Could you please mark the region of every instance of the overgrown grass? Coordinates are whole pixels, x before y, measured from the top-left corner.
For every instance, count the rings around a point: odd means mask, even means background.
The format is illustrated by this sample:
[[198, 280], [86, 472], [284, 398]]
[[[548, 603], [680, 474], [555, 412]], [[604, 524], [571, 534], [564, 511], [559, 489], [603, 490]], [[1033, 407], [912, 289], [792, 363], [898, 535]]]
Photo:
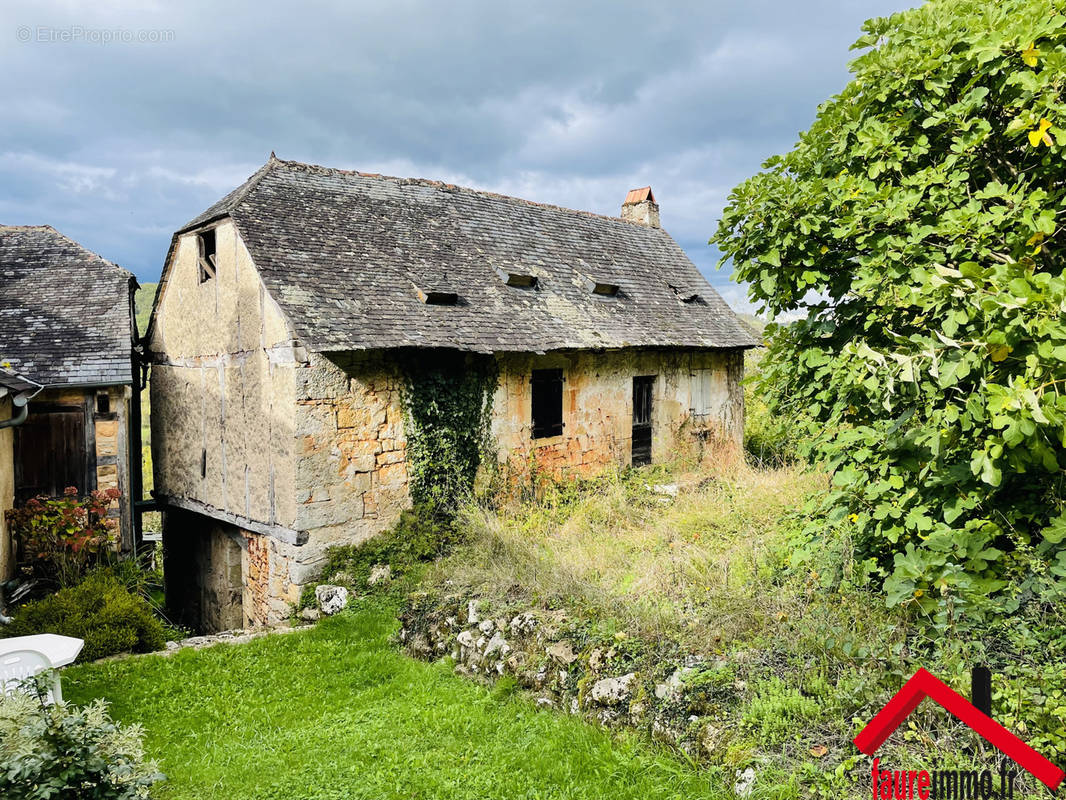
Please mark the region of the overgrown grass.
[[[1053, 759], [1066, 751], [1065, 671], [1053, 663], [1064, 634], [1059, 626], [1038, 637], [1017, 631], [960, 626], [942, 635], [930, 630], [912, 610], [886, 607], [882, 596], [840, 578], [856, 572], [846, 536], [822, 556], [839, 577], [832, 582], [812, 567], [792, 567], [790, 531], [805, 497], [825, 487], [825, 476], [796, 467], [757, 469], [741, 466], [713, 477], [673, 474], [663, 467], [625, 472], [585, 483], [553, 487], [542, 500], [489, 511], [474, 508], [466, 513], [467, 542], [427, 571], [422, 584], [427, 597], [480, 596], [486, 613], [503, 617], [530, 608], [557, 609], [567, 621], [567, 635], [584, 643], [624, 640], [626, 671], [657, 673], [665, 662], [668, 672], [683, 653], [705, 656], [694, 680], [706, 685], [687, 714], [705, 744], [701, 752], [723, 775], [752, 765], [760, 777], [753, 797], [868, 797], [869, 762], [850, 741], [918, 667], [925, 667], [963, 694], [969, 693], [969, 669], [985, 662], [994, 672], [993, 714]], [[982, 740], [932, 703], [924, 703], [878, 753], [886, 763], [913, 768], [971, 768], [992, 758]]]
[[464, 520], [468, 540], [455, 554], [439, 563], [427, 578], [429, 585], [447, 580], [487, 598], [520, 598], [529, 604], [564, 607], [589, 618], [614, 620], [619, 626], [647, 639], [678, 638], [695, 650], [725, 646], [729, 641], [762, 629], [777, 616], [794, 612], [797, 598], [778, 584], [770, 559], [783, 546], [779, 519], [822, 483], [821, 476], [790, 468], [759, 470], [739, 466], [714, 478], [694, 474], [674, 475], [663, 469], [633, 471], [606, 476], [590, 484], [553, 487], [539, 502], [518, 504], [496, 511], [471, 509]]
[[492, 692], [455, 676], [445, 664], [424, 664], [400, 655], [387, 641], [396, 628], [392, 608], [370, 606], [321, 622], [314, 630], [261, 639], [247, 644], [75, 667], [63, 672], [66, 699], [81, 704], [99, 696], [110, 700], [114, 718], [145, 725], [147, 754], [157, 759], [170, 780], [157, 791], [161, 798], [348, 800], [352, 798], [711, 798], [730, 796], [712, 788], [712, 775], [703, 774], [634, 736], [612, 736], [577, 719], [542, 711], [504, 691]]

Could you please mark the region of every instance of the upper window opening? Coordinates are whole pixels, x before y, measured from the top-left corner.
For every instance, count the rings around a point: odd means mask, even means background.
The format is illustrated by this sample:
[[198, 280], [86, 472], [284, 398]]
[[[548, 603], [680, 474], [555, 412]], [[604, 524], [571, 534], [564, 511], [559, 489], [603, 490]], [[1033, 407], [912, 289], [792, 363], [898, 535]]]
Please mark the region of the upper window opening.
[[532, 387], [531, 398], [532, 439], [537, 439], [561, 435], [564, 427], [563, 416], [563, 371], [559, 369], [540, 369], [532, 371], [531, 383]]
[[216, 277], [216, 233], [214, 228], [197, 233], [198, 253], [198, 266], [199, 280], [201, 284]]
[[111, 413], [109, 394], [101, 392], [96, 395], [96, 413], [99, 415], [107, 415]]

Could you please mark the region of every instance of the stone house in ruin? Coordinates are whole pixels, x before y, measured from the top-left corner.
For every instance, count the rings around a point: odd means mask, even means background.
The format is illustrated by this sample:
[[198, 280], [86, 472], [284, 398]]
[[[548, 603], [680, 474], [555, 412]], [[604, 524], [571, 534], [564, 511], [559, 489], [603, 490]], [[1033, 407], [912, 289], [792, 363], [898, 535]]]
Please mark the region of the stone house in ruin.
[[609, 465], [666, 461], [685, 440], [734, 449], [742, 438], [742, 352], [757, 341], [663, 229], [650, 187], [630, 193], [617, 219], [424, 180], [408, 180], [282, 161], [273, 157], [247, 182], [179, 230], [172, 239], [147, 339], [151, 358], [152, 436], [156, 497], [164, 510], [164, 546], [169, 600], [189, 624], [218, 629], [285, 619], [302, 588], [316, 577], [328, 545], [357, 542], [388, 528], [410, 502], [400, 358], [460, 352], [493, 359], [498, 377], [491, 404], [491, 439], [499, 465], [536, 465], [553, 474], [590, 473]]
[[[134, 299], [137, 283], [130, 273], [78, 244], [49, 226], [0, 226], [0, 361], [11, 368], [0, 384], [0, 406], [7, 405], [0, 418], [0, 512], [37, 494], [56, 496], [72, 485], [82, 495], [96, 489], [117, 488], [122, 496], [112, 513], [118, 517], [122, 549], [135, 547], [134, 498], [140, 497], [140, 430]], [[13, 567], [7, 531], [0, 527], [0, 578], [9, 576]], [[37, 387], [31, 393], [23, 384]]]

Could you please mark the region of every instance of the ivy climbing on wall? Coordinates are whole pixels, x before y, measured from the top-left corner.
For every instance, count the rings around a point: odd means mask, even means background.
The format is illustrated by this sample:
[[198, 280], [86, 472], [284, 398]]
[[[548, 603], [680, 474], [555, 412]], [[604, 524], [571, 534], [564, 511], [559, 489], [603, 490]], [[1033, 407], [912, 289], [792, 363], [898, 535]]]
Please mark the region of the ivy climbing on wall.
[[424, 352], [406, 355], [401, 362], [404, 381], [403, 406], [411, 497], [415, 507], [429, 510], [438, 515], [451, 518], [462, 501], [471, 495], [476, 477], [484, 455], [489, 452], [492, 397], [497, 383], [496, 363], [490, 357], [446, 351], [428, 354]]

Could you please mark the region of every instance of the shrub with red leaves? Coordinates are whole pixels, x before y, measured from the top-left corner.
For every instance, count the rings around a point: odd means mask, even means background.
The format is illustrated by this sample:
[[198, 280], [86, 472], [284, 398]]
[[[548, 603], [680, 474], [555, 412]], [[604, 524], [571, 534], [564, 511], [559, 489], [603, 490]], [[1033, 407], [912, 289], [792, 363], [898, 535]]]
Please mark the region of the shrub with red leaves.
[[94, 491], [87, 497], [79, 497], [75, 487], [68, 487], [61, 497], [36, 496], [20, 507], [7, 511], [6, 515], [15, 544], [17, 562], [20, 570], [25, 576], [59, 588], [75, 585], [94, 567], [109, 561], [117, 541], [117, 520], [108, 516], [109, 509], [120, 496], [118, 489]]

